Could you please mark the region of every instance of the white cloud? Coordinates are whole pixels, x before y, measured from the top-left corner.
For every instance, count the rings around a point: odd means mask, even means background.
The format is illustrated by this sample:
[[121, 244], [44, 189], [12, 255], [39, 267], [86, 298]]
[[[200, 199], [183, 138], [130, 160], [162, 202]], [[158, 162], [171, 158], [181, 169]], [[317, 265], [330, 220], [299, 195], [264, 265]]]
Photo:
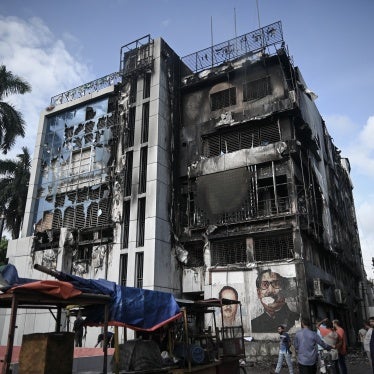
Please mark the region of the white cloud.
[[51, 97], [94, 79], [87, 66], [75, 58], [68, 50], [63, 40], [56, 37], [41, 19], [33, 18], [26, 20], [15, 17], [6, 17], [0, 16], [0, 64], [4, 64], [8, 70], [29, 82], [32, 87], [32, 92], [24, 95], [14, 95], [7, 99], [22, 113], [26, 122], [26, 135], [24, 139], [18, 138], [16, 147], [8, 153], [8, 157], [12, 158], [19, 153], [21, 146], [27, 146], [33, 153], [40, 113], [49, 105]]
[[171, 21], [169, 20], [171, 19], [167, 19], [162, 21], [162, 26], [164, 27], [168, 27]]

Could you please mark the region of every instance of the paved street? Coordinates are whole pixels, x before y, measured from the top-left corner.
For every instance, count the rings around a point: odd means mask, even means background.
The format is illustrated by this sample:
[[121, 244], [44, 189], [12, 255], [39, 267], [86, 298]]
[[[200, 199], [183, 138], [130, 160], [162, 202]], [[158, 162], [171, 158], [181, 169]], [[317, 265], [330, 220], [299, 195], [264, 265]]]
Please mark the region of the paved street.
[[[366, 357], [359, 353], [353, 351], [347, 355], [347, 362], [348, 374], [374, 374], [370, 366]], [[247, 373], [260, 374], [269, 374], [271, 371], [271, 369], [275, 370], [275, 358], [274, 361], [274, 366], [270, 366], [266, 364], [258, 365], [246, 368]], [[287, 374], [288, 370], [287, 365], [282, 368], [281, 374]], [[297, 368], [294, 372], [296, 374], [298, 373]]]

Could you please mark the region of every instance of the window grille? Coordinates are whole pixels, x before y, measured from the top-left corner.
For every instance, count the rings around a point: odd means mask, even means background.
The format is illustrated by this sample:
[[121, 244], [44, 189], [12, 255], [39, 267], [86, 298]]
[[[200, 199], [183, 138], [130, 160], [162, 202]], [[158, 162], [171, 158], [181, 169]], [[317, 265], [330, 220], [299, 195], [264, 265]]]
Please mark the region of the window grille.
[[125, 176], [124, 181], [125, 185], [124, 192], [125, 196], [131, 196], [132, 179], [133, 159], [133, 151], [130, 151], [126, 153], [125, 170]]
[[146, 202], [145, 198], [140, 198], [138, 201], [138, 209], [137, 230], [137, 247], [142, 247], [144, 246], [145, 226], [145, 212]]
[[259, 99], [271, 94], [271, 92], [272, 94], [270, 76], [248, 82], [246, 82], [243, 86], [243, 101], [247, 101]]
[[203, 137], [202, 143], [203, 153], [204, 157], [214, 157], [226, 153], [234, 152], [243, 149], [247, 149], [276, 142], [281, 140], [279, 130], [276, 122], [270, 122], [272, 123], [250, 125], [248, 124], [244, 127], [220, 134], [214, 134]]
[[149, 102], [143, 104], [142, 117], [142, 121], [141, 138], [141, 142], [143, 143], [148, 142], [149, 126]]
[[224, 240], [212, 242], [211, 247], [211, 262], [212, 266], [217, 266], [215, 265], [224, 266], [230, 264], [247, 263], [246, 254], [246, 238], [236, 238], [238, 239]]
[[236, 104], [236, 89], [235, 87], [231, 87], [231, 88], [214, 93], [210, 95], [211, 103], [211, 110], [213, 111], [227, 107], [231, 106]]
[[120, 257], [120, 278], [119, 282], [121, 286], [126, 286], [127, 284], [127, 275], [128, 259], [128, 255], [127, 253], [125, 254], [121, 254]]
[[293, 243], [292, 232], [276, 236], [270, 236], [254, 238], [254, 255], [255, 261], [271, 261], [283, 259], [288, 258], [293, 258], [293, 253], [294, 247]]
[[144, 193], [146, 192], [147, 172], [147, 157], [148, 147], [142, 147], [140, 151], [140, 159], [139, 178], [139, 193]]
[[138, 288], [142, 288], [143, 286], [143, 281], [144, 261], [144, 252], [138, 252], [136, 253], [135, 264], [135, 268], [136, 272], [135, 273], [135, 286]]
[[129, 236], [130, 216], [130, 200], [125, 200], [123, 210], [124, 210], [123, 215], [123, 248], [128, 248], [129, 240]]

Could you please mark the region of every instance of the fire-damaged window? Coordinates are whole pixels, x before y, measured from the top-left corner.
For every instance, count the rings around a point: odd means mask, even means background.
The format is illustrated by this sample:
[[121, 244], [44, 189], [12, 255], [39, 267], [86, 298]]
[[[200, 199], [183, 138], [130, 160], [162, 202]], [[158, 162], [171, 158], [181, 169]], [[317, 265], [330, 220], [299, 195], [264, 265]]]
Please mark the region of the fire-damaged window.
[[247, 262], [246, 251], [246, 238], [233, 238], [229, 240], [225, 240], [213, 241], [211, 244], [211, 266], [224, 266], [228, 264], [234, 264], [245, 263]]
[[289, 258], [293, 258], [293, 253], [294, 247], [292, 233], [284, 233], [284, 234], [259, 237], [254, 237], [254, 257], [255, 261], [271, 261]]
[[248, 82], [247, 81], [244, 85], [243, 83], [243, 101], [247, 101], [259, 99], [271, 94], [272, 92], [270, 77], [268, 76], [263, 78]]
[[122, 286], [126, 286], [127, 284], [127, 276], [128, 258], [128, 254], [126, 253], [120, 255], [120, 277], [119, 284]]
[[140, 288], [144, 287], [143, 286], [144, 263], [144, 252], [136, 252], [135, 263], [135, 287]]
[[122, 246], [124, 248], [128, 248], [129, 240], [129, 236], [130, 216], [130, 200], [125, 200], [123, 204], [123, 227]]
[[183, 248], [188, 252], [187, 261], [187, 267], [197, 267], [204, 266], [204, 242], [200, 241], [185, 243]]
[[131, 104], [132, 104], [136, 102], [137, 90], [137, 78], [136, 76], [131, 79], [130, 87], [129, 102]]
[[126, 146], [128, 147], [132, 147], [134, 144], [135, 123], [136, 109], [136, 107], [131, 107], [129, 110], [129, 114], [127, 130], [127, 137]]
[[124, 196], [131, 196], [132, 177], [133, 159], [133, 151], [130, 151], [126, 153], [125, 169], [124, 184]]
[[143, 143], [148, 142], [149, 126], [149, 102], [147, 102], [143, 104], [142, 117], [141, 139], [141, 143]]
[[138, 201], [138, 205], [137, 234], [136, 246], [138, 247], [142, 247], [144, 246], [145, 226], [145, 217], [146, 199], [141, 197]]
[[261, 124], [253, 124], [247, 123], [247, 125], [238, 129], [234, 129], [230, 131], [218, 134], [217, 133], [210, 135], [204, 136], [202, 140], [202, 145], [203, 155], [206, 157], [213, 157], [243, 149], [247, 149], [255, 147], [261, 146], [280, 141], [281, 139], [279, 128], [277, 123], [275, 121]]
[[143, 87], [143, 99], [150, 97], [151, 79], [151, 75], [150, 73], [146, 73], [144, 74]]
[[236, 105], [236, 87], [232, 87], [215, 93], [210, 94], [211, 106], [211, 110], [213, 111], [217, 110], [234, 105]]
[[142, 147], [140, 151], [140, 159], [139, 178], [139, 193], [144, 193], [146, 192], [147, 172], [147, 161], [148, 147]]

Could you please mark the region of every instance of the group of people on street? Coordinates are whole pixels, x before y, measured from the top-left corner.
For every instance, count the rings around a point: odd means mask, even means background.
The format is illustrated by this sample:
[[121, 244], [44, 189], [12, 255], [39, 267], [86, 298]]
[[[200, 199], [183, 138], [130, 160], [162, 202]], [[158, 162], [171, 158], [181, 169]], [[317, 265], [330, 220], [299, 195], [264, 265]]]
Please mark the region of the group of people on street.
[[[301, 323], [301, 329], [297, 331], [292, 344], [290, 336], [285, 330], [285, 325], [280, 325], [277, 330], [279, 334], [280, 340], [278, 360], [275, 373], [280, 373], [284, 359], [285, 360], [290, 374], [294, 373], [292, 361], [292, 346], [297, 356], [298, 374], [316, 374], [319, 366], [320, 373], [326, 373], [347, 374], [347, 368], [345, 359], [347, 352], [346, 338], [344, 329], [342, 328], [339, 320], [330, 321], [327, 317], [317, 323], [317, 333], [311, 329], [311, 322], [307, 319], [303, 319]], [[374, 359], [374, 336], [373, 332], [374, 324], [374, 317], [370, 318], [364, 335], [363, 346], [368, 357], [371, 367]]]
[[368, 321], [363, 323], [364, 324], [363, 328], [359, 330], [358, 335], [360, 341], [363, 349], [366, 354], [374, 374], [374, 365], [373, 367], [374, 359], [374, 332], [373, 334], [374, 326], [374, 317], [370, 317]]

